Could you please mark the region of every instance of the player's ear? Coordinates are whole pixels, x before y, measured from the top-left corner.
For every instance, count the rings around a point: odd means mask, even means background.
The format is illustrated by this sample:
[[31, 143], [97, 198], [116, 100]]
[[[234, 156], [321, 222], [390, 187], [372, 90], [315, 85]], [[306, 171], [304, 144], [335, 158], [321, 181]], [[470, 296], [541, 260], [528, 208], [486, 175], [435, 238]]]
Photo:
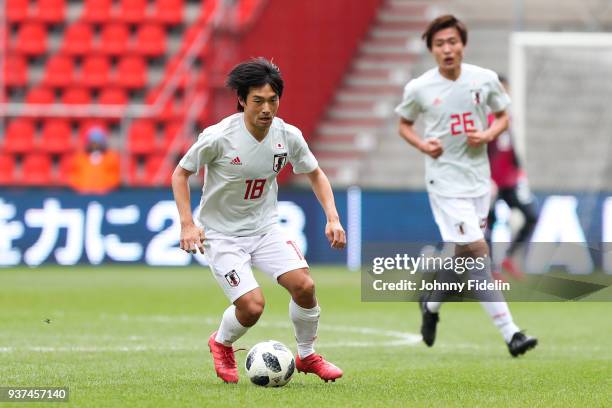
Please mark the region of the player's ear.
[[240, 105], [241, 105], [243, 109], [246, 108], [246, 102], [240, 97], [238, 97], [238, 101]]

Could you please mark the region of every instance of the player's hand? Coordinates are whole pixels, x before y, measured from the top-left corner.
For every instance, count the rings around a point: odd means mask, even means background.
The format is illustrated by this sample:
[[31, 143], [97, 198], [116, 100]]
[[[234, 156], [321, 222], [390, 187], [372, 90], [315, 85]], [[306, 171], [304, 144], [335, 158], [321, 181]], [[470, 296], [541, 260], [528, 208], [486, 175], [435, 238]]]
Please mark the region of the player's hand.
[[490, 142], [491, 140], [490, 136], [485, 132], [477, 130], [469, 130], [466, 132], [467, 138], [467, 144], [471, 147], [477, 147]]
[[346, 244], [346, 237], [345, 232], [342, 226], [339, 221], [328, 221], [325, 228], [325, 234], [327, 238], [330, 243], [332, 248], [339, 249], [345, 248]]
[[198, 251], [203, 254], [204, 252], [204, 245], [203, 245], [205, 238], [203, 229], [198, 227], [192, 223], [181, 227], [180, 241], [179, 243], [181, 249], [187, 252], [194, 254]]
[[443, 153], [443, 149], [442, 144], [440, 140], [435, 138], [431, 138], [423, 141], [419, 149], [424, 153], [435, 159], [439, 157]]

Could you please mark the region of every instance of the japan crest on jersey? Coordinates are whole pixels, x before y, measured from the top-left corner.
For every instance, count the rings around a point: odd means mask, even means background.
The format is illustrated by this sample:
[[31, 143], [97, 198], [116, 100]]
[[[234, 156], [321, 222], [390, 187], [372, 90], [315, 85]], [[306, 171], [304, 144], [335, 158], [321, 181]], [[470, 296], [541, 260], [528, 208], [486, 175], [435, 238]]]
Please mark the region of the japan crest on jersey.
[[480, 89], [473, 89], [471, 90], [470, 91], [473, 105], [481, 105], [482, 101], [482, 93]]
[[228, 273], [224, 275], [230, 286], [234, 287], [238, 286], [240, 282], [240, 278], [236, 271], [234, 270], [233, 270]]
[[274, 155], [273, 164], [273, 170], [278, 173], [284, 166], [286, 164], [287, 160], [287, 153], [279, 153], [281, 154], [276, 154]]

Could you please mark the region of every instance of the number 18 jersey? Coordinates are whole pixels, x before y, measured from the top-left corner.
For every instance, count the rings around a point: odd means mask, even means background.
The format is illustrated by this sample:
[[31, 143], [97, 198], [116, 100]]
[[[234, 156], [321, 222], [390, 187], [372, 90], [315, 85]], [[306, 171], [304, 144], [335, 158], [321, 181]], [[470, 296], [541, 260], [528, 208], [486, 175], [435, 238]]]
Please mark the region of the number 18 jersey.
[[237, 113], [226, 118], [217, 124], [206, 128], [199, 136], [196, 142], [179, 162], [180, 167], [192, 172], [198, 172], [200, 168], [206, 167], [205, 180], [198, 213], [198, 220], [204, 227], [232, 236], [251, 236], [265, 233], [277, 223], [277, 198], [278, 186], [275, 178], [287, 162], [291, 163], [296, 174], [313, 172], [318, 166], [317, 160], [311, 152], [299, 129], [286, 123], [281, 118], [274, 118], [268, 133], [260, 143], [249, 132], [246, 127], [243, 113]]
[[424, 138], [439, 138], [443, 147], [443, 154], [436, 159], [426, 156], [426, 184], [429, 192], [448, 197], [476, 197], [486, 194], [490, 191], [490, 172], [486, 145], [471, 148], [467, 143], [466, 132], [470, 129], [483, 130], [487, 128], [487, 113], [504, 111], [510, 105], [510, 100], [499, 81], [496, 72], [469, 64], [462, 64], [459, 79], [452, 81], [442, 76], [437, 67], [410, 81], [405, 87], [402, 102], [396, 107], [395, 112], [407, 120], [415, 122], [419, 115], [423, 115], [425, 129]]

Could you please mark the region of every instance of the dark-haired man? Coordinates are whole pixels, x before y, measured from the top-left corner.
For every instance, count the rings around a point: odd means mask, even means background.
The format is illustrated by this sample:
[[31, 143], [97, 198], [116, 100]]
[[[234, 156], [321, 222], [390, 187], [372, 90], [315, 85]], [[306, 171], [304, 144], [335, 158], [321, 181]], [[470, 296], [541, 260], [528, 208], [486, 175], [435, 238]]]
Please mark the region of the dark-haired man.
[[[193, 253], [198, 250], [206, 255], [214, 276], [232, 304], [224, 312], [219, 329], [210, 336], [208, 343], [212, 354], [217, 375], [226, 382], [238, 382], [238, 374], [232, 344], [257, 322], [264, 309], [264, 297], [250, 267], [255, 266], [286, 288], [290, 294], [289, 313], [295, 329], [298, 351], [296, 366], [298, 371], [315, 374], [326, 381], [342, 377], [342, 371], [313, 351], [320, 313], [307, 263], [294, 241], [280, 231], [277, 214], [277, 176], [287, 162], [291, 163], [295, 173], [306, 173], [327, 217], [325, 235], [334, 249], [344, 248], [346, 243], [345, 233], [340, 223], [330, 183], [311, 152], [299, 129], [276, 117], [284, 85], [280, 72], [274, 64], [261, 57], [237, 65], [228, 75], [227, 86], [236, 92], [238, 112], [205, 129], [177, 166], [172, 177], [172, 186], [181, 221], [180, 248]], [[206, 178], [196, 224], [191, 213], [188, 177], [206, 166]]]
[[[395, 111], [401, 117], [399, 128], [400, 136], [426, 155], [426, 182], [431, 208], [443, 240], [455, 244], [455, 255], [464, 258], [489, 259], [489, 249], [483, 235], [490, 203], [490, 172], [486, 146], [508, 127], [508, 116], [505, 110], [511, 102], [494, 72], [477, 66], [462, 63], [464, 47], [467, 43], [467, 30], [464, 24], [451, 15], [443, 15], [430, 22], [422, 37], [438, 65], [407, 84], [404, 91], [403, 99]], [[512, 356], [517, 356], [536, 346], [538, 340], [522, 333], [514, 323], [507, 304], [499, 291], [491, 291], [481, 303], [502, 335]], [[446, 294], [435, 293], [422, 298], [420, 305], [422, 316], [421, 332], [425, 343], [429, 346], [434, 344], [439, 310]], [[423, 116], [425, 128], [423, 138], [416, 133], [413, 125], [419, 115]], [[483, 279], [490, 279], [490, 269], [478, 271], [473, 269], [472, 274]], [[487, 129], [487, 115], [489, 110], [493, 113], [494, 119]]]

